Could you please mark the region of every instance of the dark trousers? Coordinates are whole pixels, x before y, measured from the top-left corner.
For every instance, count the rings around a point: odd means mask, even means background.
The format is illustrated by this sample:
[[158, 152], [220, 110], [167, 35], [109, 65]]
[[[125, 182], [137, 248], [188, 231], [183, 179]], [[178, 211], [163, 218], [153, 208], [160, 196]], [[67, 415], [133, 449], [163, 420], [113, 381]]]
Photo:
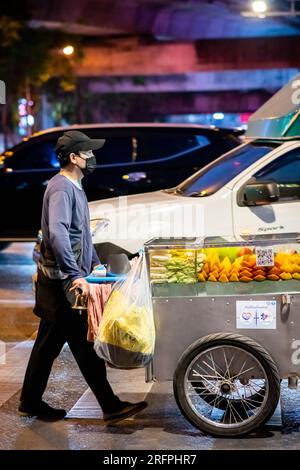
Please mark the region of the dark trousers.
[[48, 380], [54, 360], [59, 354], [63, 346], [67, 342], [76, 361], [87, 383], [95, 395], [101, 407], [104, 412], [110, 412], [117, 408], [120, 402], [119, 398], [115, 396], [107, 379], [105, 362], [98, 357], [93, 347], [93, 343], [87, 341], [87, 314], [80, 315], [77, 310], [72, 310], [68, 304], [64, 303], [63, 308], [59, 313], [54, 321], [50, 321], [46, 319], [42, 318], [39, 326], [38, 334], [31, 353], [24, 380], [21, 396], [21, 401], [30, 404], [38, 403], [41, 399], [47, 385]]

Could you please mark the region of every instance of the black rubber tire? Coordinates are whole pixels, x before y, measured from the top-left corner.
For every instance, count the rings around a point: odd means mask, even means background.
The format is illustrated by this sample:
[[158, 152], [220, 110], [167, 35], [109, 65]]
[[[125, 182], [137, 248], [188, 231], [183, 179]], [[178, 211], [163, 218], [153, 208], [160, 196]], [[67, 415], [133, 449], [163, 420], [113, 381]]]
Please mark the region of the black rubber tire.
[[[177, 404], [182, 413], [190, 423], [205, 433], [216, 436], [223, 437], [231, 437], [244, 435], [252, 431], [265, 423], [273, 414], [277, 406], [280, 395], [280, 377], [276, 364], [270, 355], [263, 347], [253, 340], [247, 337], [241, 335], [229, 333], [216, 333], [202, 338], [191, 345], [187, 349], [180, 358], [174, 375], [173, 384], [174, 393]], [[208, 423], [195, 413], [189, 404], [185, 394], [184, 383], [184, 379], [186, 371], [190, 364], [198, 354], [214, 346], [236, 346], [250, 353], [259, 361], [265, 372], [269, 385], [269, 395], [261, 412], [252, 420], [247, 423], [242, 423], [238, 426], [230, 428], [224, 428]]]

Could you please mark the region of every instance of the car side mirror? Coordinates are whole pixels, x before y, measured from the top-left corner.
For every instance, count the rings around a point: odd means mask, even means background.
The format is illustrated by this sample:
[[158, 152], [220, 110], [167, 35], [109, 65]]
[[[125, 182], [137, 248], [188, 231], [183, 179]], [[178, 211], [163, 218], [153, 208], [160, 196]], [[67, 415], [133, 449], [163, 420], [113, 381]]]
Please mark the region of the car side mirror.
[[280, 195], [278, 183], [272, 182], [254, 182], [246, 185], [244, 189], [243, 196], [243, 201], [244, 205], [249, 206], [267, 205], [279, 200]]

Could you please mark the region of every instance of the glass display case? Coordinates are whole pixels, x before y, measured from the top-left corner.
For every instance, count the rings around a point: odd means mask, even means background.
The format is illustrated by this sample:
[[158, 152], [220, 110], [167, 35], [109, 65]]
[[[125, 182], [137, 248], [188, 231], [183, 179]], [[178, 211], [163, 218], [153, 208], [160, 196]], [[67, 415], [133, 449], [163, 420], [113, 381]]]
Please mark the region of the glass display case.
[[154, 296], [169, 296], [230, 295], [296, 292], [300, 292], [300, 245], [296, 234], [283, 234], [252, 237], [246, 237], [240, 241], [219, 237], [184, 239], [153, 239], [145, 244], [152, 292]]

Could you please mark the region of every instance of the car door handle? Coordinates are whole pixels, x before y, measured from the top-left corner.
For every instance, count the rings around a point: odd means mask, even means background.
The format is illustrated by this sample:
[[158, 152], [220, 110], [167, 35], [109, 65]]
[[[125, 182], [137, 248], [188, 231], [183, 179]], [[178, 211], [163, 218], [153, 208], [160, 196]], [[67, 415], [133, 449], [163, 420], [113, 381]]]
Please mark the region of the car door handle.
[[122, 179], [131, 183], [132, 182], [136, 182], [147, 178], [147, 174], [144, 172], [132, 172], [124, 175], [122, 175]]

